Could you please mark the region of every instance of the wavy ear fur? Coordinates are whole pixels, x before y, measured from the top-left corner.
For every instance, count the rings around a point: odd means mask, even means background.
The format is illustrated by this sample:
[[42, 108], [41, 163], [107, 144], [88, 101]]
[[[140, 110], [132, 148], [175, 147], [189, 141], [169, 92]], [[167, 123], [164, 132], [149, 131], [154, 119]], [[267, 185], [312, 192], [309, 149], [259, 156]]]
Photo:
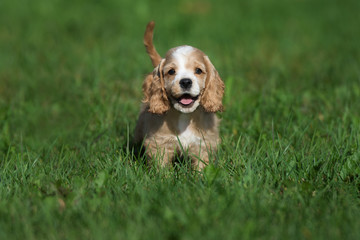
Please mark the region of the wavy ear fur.
[[163, 75], [162, 70], [165, 60], [163, 59], [158, 66], [154, 69], [153, 73], [148, 75], [145, 80], [143, 84], [144, 99], [143, 102], [149, 104], [149, 108], [148, 111], [152, 113], [158, 114], [162, 114], [169, 110], [170, 108], [170, 103], [167, 97], [166, 92], [164, 85]]
[[201, 104], [207, 113], [208, 112], [213, 112], [222, 111], [223, 109], [222, 100], [224, 93], [225, 86], [217, 71], [213, 65], [208, 57], [209, 56], [204, 56], [204, 58], [207, 74], [207, 79], [206, 79], [204, 92], [202, 93], [201, 100]]

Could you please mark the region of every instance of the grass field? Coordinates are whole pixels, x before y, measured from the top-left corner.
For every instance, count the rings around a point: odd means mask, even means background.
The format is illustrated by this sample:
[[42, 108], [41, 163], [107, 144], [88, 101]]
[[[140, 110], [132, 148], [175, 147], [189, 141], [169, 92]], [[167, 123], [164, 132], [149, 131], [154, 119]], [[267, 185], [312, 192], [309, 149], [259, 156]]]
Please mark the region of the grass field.
[[[0, 239], [360, 239], [360, 1], [311, 0], [215, 1], [196, 0], [166, 1], [81, 1], [40, 0], [24, 1], [1, 0], [0, 5]], [[216, 160], [206, 167], [203, 174], [190, 173], [183, 164], [177, 170], [167, 169], [159, 171], [148, 168], [134, 157], [129, 146], [140, 107], [142, 80], [153, 69], [142, 43], [143, 33], [148, 20], [156, 20], [155, 45], [162, 55], [171, 47], [186, 44], [200, 48], [210, 57], [226, 84], [225, 111], [219, 115], [222, 119], [221, 131], [222, 141]]]

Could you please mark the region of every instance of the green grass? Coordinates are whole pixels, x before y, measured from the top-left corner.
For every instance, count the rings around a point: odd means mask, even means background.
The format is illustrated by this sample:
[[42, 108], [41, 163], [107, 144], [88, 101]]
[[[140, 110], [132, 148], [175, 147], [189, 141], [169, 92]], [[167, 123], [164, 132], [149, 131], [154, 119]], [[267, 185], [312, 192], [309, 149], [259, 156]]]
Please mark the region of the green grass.
[[[360, 239], [360, 29], [360, 1], [307, 0], [231, 1], [152, 1], [47, 1], [43, 0], [21, 1], [2, 0], [0, 4], [0, 239], [306, 239]], [[200, 174], [189, 173], [185, 165], [175, 170], [164, 169], [160, 171], [149, 169], [126, 148], [131, 139], [142, 97], [141, 86], [144, 76], [153, 69], [141, 41], [147, 21], [156, 20], [155, 45], [162, 55], [171, 47], [187, 44], [200, 48], [209, 55], [226, 84], [225, 112], [220, 114], [222, 143], [216, 159]]]

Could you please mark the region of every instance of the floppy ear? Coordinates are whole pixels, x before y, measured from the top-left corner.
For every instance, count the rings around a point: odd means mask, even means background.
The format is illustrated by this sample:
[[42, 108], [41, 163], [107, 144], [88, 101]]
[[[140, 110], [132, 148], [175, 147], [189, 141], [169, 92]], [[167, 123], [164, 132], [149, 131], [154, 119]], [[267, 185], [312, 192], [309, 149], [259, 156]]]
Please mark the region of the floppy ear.
[[149, 112], [157, 114], [162, 114], [169, 110], [170, 108], [170, 104], [165, 91], [163, 75], [162, 70], [165, 60], [163, 59], [158, 66], [154, 69], [153, 73], [148, 75], [145, 80], [143, 84], [144, 99], [143, 102], [149, 104]]
[[202, 93], [201, 100], [201, 104], [207, 113], [208, 112], [213, 112], [222, 111], [223, 109], [222, 100], [224, 93], [224, 91], [225, 87], [223, 82], [215, 68], [209, 59], [208, 56], [204, 56], [205, 65], [206, 67], [207, 77], [206, 79], [204, 92]]

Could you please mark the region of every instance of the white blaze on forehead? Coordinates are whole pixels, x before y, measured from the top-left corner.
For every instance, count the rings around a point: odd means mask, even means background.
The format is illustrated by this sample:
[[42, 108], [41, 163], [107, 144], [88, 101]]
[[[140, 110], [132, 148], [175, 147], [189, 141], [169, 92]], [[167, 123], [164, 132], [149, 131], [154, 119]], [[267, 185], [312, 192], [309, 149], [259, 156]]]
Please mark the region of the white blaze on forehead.
[[186, 55], [190, 53], [194, 50], [194, 48], [190, 46], [180, 46], [182, 47], [178, 47], [173, 53], [173, 55], [178, 55], [178, 54], [182, 55]]
[[176, 60], [178, 69], [177, 70], [176, 76], [173, 81], [173, 83], [178, 83], [181, 79], [185, 78], [189, 78], [193, 81], [193, 85], [190, 91], [192, 93], [197, 96], [200, 92], [200, 88], [198, 83], [194, 74], [194, 69], [186, 69], [186, 65], [189, 55], [195, 50], [193, 47], [189, 46], [182, 46], [178, 48], [172, 53], [172, 55]]
[[194, 50], [194, 48], [190, 46], [183, 46], [178, 48], [172, 53], [173, 57], [177, 60], [179, 66], [178, 67], [183, 70], [184, 68], [185, 70], [185, 66], [188, 55]]

